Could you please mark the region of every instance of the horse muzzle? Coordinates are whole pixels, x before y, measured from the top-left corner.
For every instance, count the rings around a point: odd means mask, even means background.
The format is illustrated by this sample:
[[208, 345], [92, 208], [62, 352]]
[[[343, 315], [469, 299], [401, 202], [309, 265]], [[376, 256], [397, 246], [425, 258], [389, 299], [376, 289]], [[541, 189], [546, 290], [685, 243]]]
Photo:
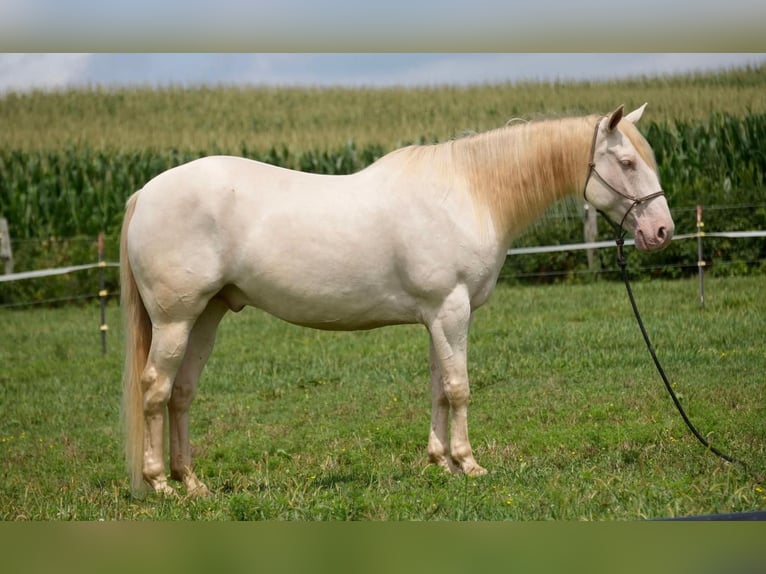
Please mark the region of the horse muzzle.
[[669, 245], [672, 239], [674, 231], [674, 222], [670, 219], [666, 221], [638, 222], [634, 234], [636, 247], [642, 251], [657, 251], [663, 249]]

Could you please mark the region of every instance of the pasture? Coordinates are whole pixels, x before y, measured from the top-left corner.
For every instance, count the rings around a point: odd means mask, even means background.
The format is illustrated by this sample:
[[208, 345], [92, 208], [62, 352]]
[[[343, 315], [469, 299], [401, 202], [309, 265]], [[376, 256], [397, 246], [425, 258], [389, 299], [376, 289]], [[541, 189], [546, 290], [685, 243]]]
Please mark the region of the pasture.
[[0, 311], [0, 520], [583, 520], [632, 520], [765, 509], [766, 413], [766, 346], [764, 277], [709, 278], [704, 309], [699, 308], [696, 280], [637, 281], [633, 288], [658, 354], [691, 419], [715, 446], [751, 464], [750, 474], [707, 453], [687, 431], [656, 374], [630, 310], [623, 286], [615, 281], [528, 287], [502, 285], [474, 318], [469, 340], [469, 372], [473, 387], [469, 429], [478, 460], [490, 473], [478, 479], [446, 474], [426, 462], [430, 406], [427, 333], [420, 327], [401, 326], [356, 333], [328, 333], [290, 326], [252, 308], [225, 318], [190, 417], [197, 474], [214, 490], [211, 498], [130, 497], [121, 449], [119, 411], [123, 351], [119, 307], [109, 306], [109, 350], [101, 356], [96, 305]]

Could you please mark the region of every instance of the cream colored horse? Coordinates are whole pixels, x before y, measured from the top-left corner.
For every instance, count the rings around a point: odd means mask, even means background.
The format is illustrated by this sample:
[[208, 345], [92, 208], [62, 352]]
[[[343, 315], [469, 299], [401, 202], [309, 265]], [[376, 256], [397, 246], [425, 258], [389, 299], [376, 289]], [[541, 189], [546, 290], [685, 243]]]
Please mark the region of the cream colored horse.
[[624, 117], [622, 106], [608, 116], [558, 119], [511, 126], [437, 145], [407, 147], [389, 154], [362, 171], [345, 177], [306, 174], [236, 157], [206, 157], [162, 172], [128, 200], [121, 238], [121, 279], [126, 332], [123, 414], [126, 427], [126, 457], [135, 491], [147, 484], [157, 492], [170, 493], [163, 453], [165, 418], [169, 421], [170, 477], [183, 482], [189, 493], [204, 494], [208, 490], [193, 472], [189, 436], [189, 410], [204, 365], [213, 347], [217, 326], [226, 312], [252, 305], [292, 323], [319, 329], [354, 330], [409, 323], [423, 323], [430, 336], [432, 415], [427, 449], [430, 461], [447, 469], [477, 476], [486, 472], [475, 460], [467, 431], [468, 384], [466, 346], [470, 317], [490, 296], [512, 239], [557, 198], [582, 192], [590, 203], [634, 234], [639, 250], [662, 249], [672, 239], [673, 223], [660, 187], [652, 151], [634, 126], [644, 106]]

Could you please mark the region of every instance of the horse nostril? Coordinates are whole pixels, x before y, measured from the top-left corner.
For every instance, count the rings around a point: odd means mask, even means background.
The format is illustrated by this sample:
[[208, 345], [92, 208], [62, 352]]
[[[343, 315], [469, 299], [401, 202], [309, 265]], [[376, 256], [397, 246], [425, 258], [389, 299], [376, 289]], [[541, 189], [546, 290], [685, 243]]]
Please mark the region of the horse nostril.
[[657, 237], [661, 240], [665, 240], [667, 236], [667, 231], [666, 227], [663, 226], [658, 229], [657, 233]]

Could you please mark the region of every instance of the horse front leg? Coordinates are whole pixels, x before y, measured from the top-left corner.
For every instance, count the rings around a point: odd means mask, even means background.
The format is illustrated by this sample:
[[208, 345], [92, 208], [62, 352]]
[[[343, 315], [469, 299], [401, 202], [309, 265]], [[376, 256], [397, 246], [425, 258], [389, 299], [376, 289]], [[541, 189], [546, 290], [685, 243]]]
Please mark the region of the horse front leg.
[[[487, 471], [476, 462], [468, 436], [467, 421], [467, 411], [470, 395], [467, 367], [467, 341], [471, 315], [470, 302], [467, 292], [457, 288], [444, 302], [436, 314], [429, 327], [431, 339], [432, 413], [431, 432], [429, 436], [429, 457], [433, 462], [453, 471], [457, 469], [470, 476], [484, 475]], [[448, 412], [451, 424], [450, 443], [450, 456], [448, 460], [445, 451]]]
[[430, 346], [429, 360], [431, 383], [432, 411], [431, 416], [431, 423], [427, 450], [430, 462], [439, 466], [450, 472], [458, 472], [459, 470], [453, 462], [449, 452], [449, 401], [445, 392], [445, 386], [440, 365], [441, 361], [437, 357], [432, 340]]

